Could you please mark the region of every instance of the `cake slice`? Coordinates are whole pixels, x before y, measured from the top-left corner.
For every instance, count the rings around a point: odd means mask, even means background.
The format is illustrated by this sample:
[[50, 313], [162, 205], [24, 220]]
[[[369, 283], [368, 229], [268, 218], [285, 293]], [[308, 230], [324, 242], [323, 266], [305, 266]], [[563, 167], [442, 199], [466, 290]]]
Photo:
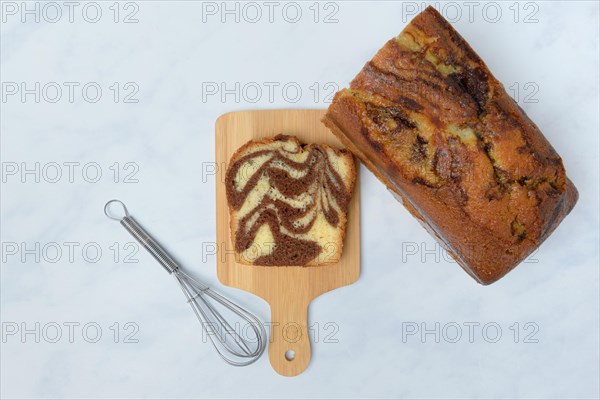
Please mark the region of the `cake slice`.
[[511, 97], [471, 47], [434, 8], [429, 7], [411, 21], [399, 36], [388, 41], [345, 89], [336, 94], [322, 122], [370, 169], [449, 251], [460, 265], [480, 283], [488, 284], [502, 277], [535, 250], [573, 208], [577, 200], [577, 191], [566, 175], [561, 158], [537, 127]]
[[240, 263], [267, 266], [306, 266], [336, 263], [341, 257], [349, 203], [353, 192], [356, 175], [356, 167], [352, 154], [346, 150], [339, 150], [327, 145], [315, 144], [301, 145], [298, 139], [292, 136], [279, 135], [273, 138], [249, 142], [236, 151], [230, 160], [226, 175], [226, 192], [229, 209], [231, 238], [236, 254], [236, 261]]

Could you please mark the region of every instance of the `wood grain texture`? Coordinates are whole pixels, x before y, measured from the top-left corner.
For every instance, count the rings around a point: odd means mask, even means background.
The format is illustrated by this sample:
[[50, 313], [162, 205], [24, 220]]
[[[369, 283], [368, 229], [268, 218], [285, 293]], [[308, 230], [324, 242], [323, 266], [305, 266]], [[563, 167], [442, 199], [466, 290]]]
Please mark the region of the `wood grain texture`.
[[[256, 294], [268, 302], [271, 308], [272, 322], [269, 350], [269, 357], [272, 367], [283, 376], [296, 376], [307, 368], [311, 355], [310, 339], [307, 328], [308, 306], [314, 298], [326, 292], [356, 282], [360, 273], [360, 216], [358, 168], [354, 195], [349, 206], [347, 227], [342, 256], [338, 264], [310, 267], [267, 267], [243, 265], [236, 262], [229, 230], [229, 218], [224, 180], [226, 169], [230, 158], [235, 151], [249, 140], [275, 136], [280, 133], [295, 135], [304, 143], [323, 143], [342, 148], [338, 139], [320, 122], [325, 110], [258, 110], [228, 113], [219, 117], [216, 122], [215, 150], [218, 171], [216, 187], [217, 275], [223, 284]], [[295, 352], [295, 358], [289, 362], [285, 355], [288, 350]]]

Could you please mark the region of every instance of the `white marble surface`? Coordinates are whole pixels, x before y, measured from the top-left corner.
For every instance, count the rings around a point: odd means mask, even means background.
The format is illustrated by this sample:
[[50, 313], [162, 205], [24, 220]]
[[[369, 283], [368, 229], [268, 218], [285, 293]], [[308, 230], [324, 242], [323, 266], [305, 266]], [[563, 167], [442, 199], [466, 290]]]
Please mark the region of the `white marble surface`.
[[[536, 254], [505, 278], [488, 288], [477, 284], [455, 264], [415, 248], [435, 249], [435, 242], [367, 170], [361, 167], [362, 235], [362, 275], [356, 284], [321, 296], [310, 307], [310, 320], [319, 327], [310, 368], [296, 379], [277, 376], [265, 356], [250, 367], [237, 369], [221, 363], [208, 343], [202, 343], [200, 329], [178, 289], [151, 257], [140, 249], [133, 264], [124, 262], [127, 232], [104, 217], [101, 209], [108, 199], [120, 197], [186, 267], [268, 320], [268, 305], [252, 295], [220, 286], [216, 278], [214, 256], [202, 254], [202, 244], [215, 241], [214, 176], [202, 176], [214, 160], [213, 123], [220, 114], [234, 110], [277, 108], [326, 108], [332, 82], [342, 88], [385, 41], [401, 31], [416, 3], [384, 2], [338, 2], [319, 5], [319, 22], [315, 23], [313, 2], [298, 3], [303, 17], [295, 24], [282, 18], [283, 3], [277, 3], [270, 23], [267, 5], [259, 1], [262, 19], [252, 24], [256, 9], [242, 9], [238, 24], [234, 15], [208, 14], [222, 3], [144, 1], [120, 6], [119, 20], [137, 8], [137, 23], [115, 23], [112, 2], [99, 2], [103, 14], [98, 23], [87, 22], [81, 14], [86, 3], [78, 3], [70, 23], [67, 6], [59, 2], [63, 18], [52, 24], [57, 9], [40, 7], [40, 22], [22, 11], [22, 2], [3, 2], [1, 40], [2, 128], [1, 149], [3, 176], [1, 199], [2, 266], [1, 271], [1, 394], [3, 398], [221, 398], [398, 397], [421, 398], [595, 398], [599, 397], [598, 108], [598, 2], [521, 2], [516, 23], [513, 3], [478, 3], [470, 22], [468, 3], [439, 4], [453, 20], [457, 4], [463, 15], [454, 23], [507, 88], [518, 82], [520, 103], [557, 149], [580, 193], [579, 204]], [[246, 87], [239, 99], [210, 94], [211, 84]], [[433, 334], [402, 337], [402, 331], [425, 323], [428, 330], [440, 323], [440, 342]], [[94, 104], [82, 97], [81, 87], [91, 81], [102, 87], [102, 98]], [[23, 82], [30, 88], [40, 81], [41, 99], [10, 94]], [[137, 103], [123, 103], [127, 81], [138, 85]], [[138, 325], [137, 343], [125, 343], [126, 322]], [[39, 163], [40, 183], [33, 174], [21, 175], [23, 167], [33, 169]], [[124, 175], [137, 165], [136, 183], [127, 182]], [[109, 87], [116, 81], [121, 88], [117, 104]], [[77, 82], [71, 103], [64, 82]], [[63, 88], [63, 97], [54, 104], [55, 88], [52, 81]], [[116, 263], [110, 247], [115, 241], [121, 249]], [[62, 178], [53, 184], [56, 162], [61, 166]], [[278, 83], [271, 100], [265, 82]], [[39, 262], [27, 251], [39, 243]], [[477, 323], [471, 344], [466, 324]], [[256, 100], [252, 82], [263, 88], [262, 96]], [[335, 23], [323, 23], [324, 16], [335, 11]], [[66, 242], [78, 242], [71, 260]], [[87, 342], [95, 337], [94, 326], [103, 330], [97, 343]], [[452, 344], [457, 324], [462, 328], [462, 337]], [[86, 7], [86, 18], [95, 18], [94, 5]], [[66, 163], [76, 163], [72, 183]], [[94, 181], [95, 165], [103, 171], [98, 183]], [[294, 5], [287, 6], [287, 19], [294, 19]], [[497, 6], [503, 12], [498, 22], [492, 24]], [[78, 323], [70, 341], [68, 323]], [[503, 330], [496, 344], [494, 325]], [[120, 337], [114, 341], [115, 323], [119, 324]], [[538, 22], [524, 23], [530, 12]], [[280, 89], [289, 82], [287, 100]], [[296, 103], [294, 86], [303, 90]], [[121, 172], [115, 184], [114, 162]], [[96, 245], [103, 253], [94, 263]], [[484, 338], [481, 327], [488, 323], [490, 328]], [[519, 323], [517, 344], [513, 323]], [[314, 99], [315, 81], [321, 92]], [[57, 324], [63, 335], [55, 339]], [[81, 249], [87, 243], [87, 261]]]

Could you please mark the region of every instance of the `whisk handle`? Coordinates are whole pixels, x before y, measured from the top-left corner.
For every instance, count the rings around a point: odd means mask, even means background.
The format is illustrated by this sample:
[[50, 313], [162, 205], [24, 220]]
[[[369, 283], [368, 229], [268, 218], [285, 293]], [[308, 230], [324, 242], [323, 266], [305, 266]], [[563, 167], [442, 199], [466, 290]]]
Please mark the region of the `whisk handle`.
[[157, 241], [153, 239], [151, 235], [138, 224], [133, 217], [127, 215], [120, 220], [121, 225], [154, 257], [163, 267], [167, 272], [172, 273], [179, 269], [179, 266], [167, 252], [159, 245]]

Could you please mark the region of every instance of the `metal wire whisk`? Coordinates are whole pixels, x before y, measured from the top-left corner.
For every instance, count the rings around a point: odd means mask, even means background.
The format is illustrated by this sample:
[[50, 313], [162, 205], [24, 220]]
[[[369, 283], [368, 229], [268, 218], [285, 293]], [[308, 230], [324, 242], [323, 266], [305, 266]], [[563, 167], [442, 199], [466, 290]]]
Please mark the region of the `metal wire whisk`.
[[[104, 206], [104, 212], [106, 216], [121, 223], [126, 229], [177, 281], [213, 346], [224, 361], [235, 366], [246, 366], [259, 359], [266, 347], [266, 332], [263, 324], [251, 313], [212, 290], [207, 285], [197, 281], [183, 271], [173, 259], [130, 215], [124, 203], [119, 200], [111, 200]], [[238, 316], [250, 326], [254, 334], [254, 338], [244, 338], [229, 324], [218, 310], [211, 304], [209, 297]], [[120, 217], [111, 214], [109, 209], [112, 203], [117, 203], [123, 208], [124, 216]]]

